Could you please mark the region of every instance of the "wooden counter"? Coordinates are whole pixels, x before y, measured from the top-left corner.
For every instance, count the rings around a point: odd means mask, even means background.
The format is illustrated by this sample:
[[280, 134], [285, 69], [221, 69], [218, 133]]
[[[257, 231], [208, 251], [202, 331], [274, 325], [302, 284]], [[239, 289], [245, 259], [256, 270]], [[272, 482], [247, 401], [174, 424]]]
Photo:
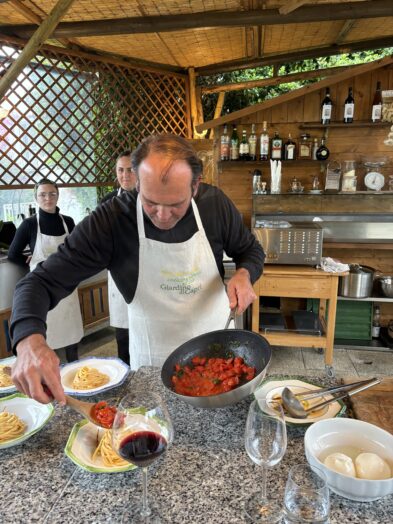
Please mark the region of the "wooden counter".
[[[336, 311], [339, 276], [346, 273], [327, 273], [320, 269], [304, 266], [278, 265], [265, 265], [263, 275], [254, 285], [254, 291], [258, 297], [252, 305], [252, 331], [261, 333], [273, 346], [285, 346], [321, 348], [325, 350], [325, 362], [326, 370], [329, 375], [333, 375], [333, 354]], [[260, 296], [269, 297], [320, 298], [319, 315], [324, 332], [321, 336], [301, 334], [290, 332], [270, 332], [260, 331], [259, 324]]]

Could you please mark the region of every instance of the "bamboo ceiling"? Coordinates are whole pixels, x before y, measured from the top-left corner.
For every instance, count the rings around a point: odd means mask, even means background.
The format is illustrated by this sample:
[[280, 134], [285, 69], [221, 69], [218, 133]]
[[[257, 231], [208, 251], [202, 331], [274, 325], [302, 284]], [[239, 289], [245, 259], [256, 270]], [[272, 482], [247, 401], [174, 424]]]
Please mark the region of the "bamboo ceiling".
[[[235, 61], [244, 66], [248, 60], [257, 60], [261, 57], [300, 52], [310, 49], [327, 48], [345, 45], [349, 50], [352, 43], [360, 48], [393, 47], [393, 0], [349, 0], [345, 2], [338, 0], [317, 0], [300, 2], [293, 0], [138, 0], [76, 0], [58, 26], [58, 30], [68, 23], [112, 20], [106, 26], [114, 26], [113, 21], [120, 21], [126, 18], [146, 20], [150, 17], [158, 17], [162, 20], [168, 20], [175, 15], [191, 15], [191, 25], [218, 11], [226, 15], [232, 13], [235, 17], [248, 12], [277, 14], [282, 17], [283, 23], [276, 19], [264, 25], [237, 25], [233, 22], [227, 26], [221, 26], [182, 28], [180, 23], [175, 30], [167, 29], [129, 34], [94, 34], [94, 27], [86, 30], [84, 34], [68, 34], [56, 41], [64, 45], [79, 46], [82, 50], [113, 54], [158, 66], [166, 65], [177, 71], [194, 66], [202, 74], [207, 74], [209, 67], [212, 72], [219, 71], [222, 64]], [[18, 37], [18, 27], [31, 25], [45, 18], [58, 0], [10, 0], [0, 3], [0, 33]], [[335, 12], [349, 4], [353, 17], [335, 19]], [[288, 14], [282, 16], [278, 10], [289, 4], [300, 6]], [[379, 7], [384, 8], [384, 13], [376, 13]], [[302, 19], [291, 22], [297, 14]], [[378, 40], [376, 44], [364, 42]], [[371, 18], [371, 6], [375, 6]], [[163, 27], [156, 24], [151, 28]], [[317, 13], [327, 13], [322, 17]], [[314, 20], [315, 16], [324, 20]], [[305, 17], [308, 21], [302, 22]]]

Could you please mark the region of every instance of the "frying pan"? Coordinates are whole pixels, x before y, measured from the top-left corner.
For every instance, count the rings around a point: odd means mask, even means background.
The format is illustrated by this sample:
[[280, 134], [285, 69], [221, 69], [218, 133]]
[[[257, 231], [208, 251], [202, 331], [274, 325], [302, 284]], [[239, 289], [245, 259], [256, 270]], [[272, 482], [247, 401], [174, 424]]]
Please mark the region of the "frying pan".
[[[271, 347], [267, 340], [259, 334], [250, 331], [239, 329], [230, 329], [207, 332], [184, 343], [171, 353], [163, 365], [161, 373], [161, 378], [167, 389], [180, 399], [196, 407], [203, 408], [218, 408], [232, 405], [244, 399], [253, 392], [264, 378], [271, 358]], [[171, 378], [175, 372], [175, 364], [186, 365], [191, 365], [192, 358], [196, 356], [210, 358], [219, 358], [242, 357], [247, 365], [256, 368], [256, 376], [250, 381], [245, 383], [230, 391], [216, 395], [201, 397], [186, 396], [176, 393], [173, 389]]]

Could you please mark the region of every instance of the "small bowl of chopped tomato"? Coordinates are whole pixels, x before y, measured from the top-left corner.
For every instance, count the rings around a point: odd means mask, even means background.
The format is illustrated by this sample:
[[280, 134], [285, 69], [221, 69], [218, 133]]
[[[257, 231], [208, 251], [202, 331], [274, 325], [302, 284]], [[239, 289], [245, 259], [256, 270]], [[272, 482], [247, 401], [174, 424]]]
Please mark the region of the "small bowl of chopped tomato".
[[253, 393], [265, 376], [271, 357], [271, 347], [267, 340], [259, 334], [247, 330], [229, 329], [209, 332], [194, 338], [178, 347], [166, 360], [162, 368], [161, 377], [164, 384], [174, 395], [188, 403], [200, 408], [216, 408], [228, 406], [237, 403]]

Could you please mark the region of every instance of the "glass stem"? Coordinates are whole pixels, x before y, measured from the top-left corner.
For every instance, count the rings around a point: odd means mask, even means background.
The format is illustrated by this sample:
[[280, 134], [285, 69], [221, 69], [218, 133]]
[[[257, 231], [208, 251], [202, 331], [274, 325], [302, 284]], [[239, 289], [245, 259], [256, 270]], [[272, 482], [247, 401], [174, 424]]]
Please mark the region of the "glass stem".
[[267, 470], [266, 466], [262, 465], [262, 500], [266, 500], [267, 498], [267, 492], [266, 488], [267, 478]]
[[144, 518], [145, 517], [149, 516], [151, 513], [151, 511], [148, 504], [147, 485], [147, 475], [148, 471], [147, 467], [143, 467], [142, 470], [142, 482], [143, 490], [142, 507], [141, 514]]

